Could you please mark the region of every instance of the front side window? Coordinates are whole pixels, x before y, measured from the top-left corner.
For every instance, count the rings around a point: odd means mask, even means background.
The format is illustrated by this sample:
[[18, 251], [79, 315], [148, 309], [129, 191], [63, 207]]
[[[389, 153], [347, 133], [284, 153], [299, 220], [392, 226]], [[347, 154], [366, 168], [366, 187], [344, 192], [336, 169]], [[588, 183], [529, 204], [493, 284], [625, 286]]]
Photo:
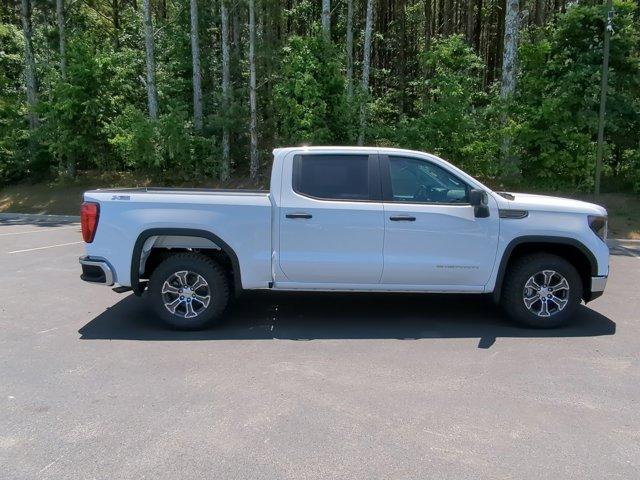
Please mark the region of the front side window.
[[446, 170], [430, 162], [418, 159], [405, 157], [389, 156], [389, 164], [392, 201], [397, 202], [426, 203], [458, 203], [463, 204], [468, 202], [468, 193], [469, 187], [460, 179]]
[[370, 194], [369, 155], [310, 155], [298, 155], [294, 160], [294, 168], [293, 189], [298, 193], [320, 199], [337, 200], [369, 200]]

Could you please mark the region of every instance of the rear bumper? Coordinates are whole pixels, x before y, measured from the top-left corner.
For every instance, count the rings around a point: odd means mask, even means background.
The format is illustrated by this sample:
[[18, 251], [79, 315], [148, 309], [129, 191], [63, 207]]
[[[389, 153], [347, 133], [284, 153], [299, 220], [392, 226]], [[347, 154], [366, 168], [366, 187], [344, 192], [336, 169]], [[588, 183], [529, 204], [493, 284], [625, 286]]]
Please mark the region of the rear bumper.
[[591, 292], [590, 296], [589, 301], [593, 300], [601, 296], [604, 292], [606, 285], [608, 277], [606, 276], [595, 276], [591, 278]]
[[88, 256], [83, 256], [78, 259], [82, 267], [82, 273], [80, 278], [86, 282], [100, 284], [107, 286], [112, 286], [115, 280], [115, 276], [112, 269], [106, 260], [97, 258], [92, 258]]

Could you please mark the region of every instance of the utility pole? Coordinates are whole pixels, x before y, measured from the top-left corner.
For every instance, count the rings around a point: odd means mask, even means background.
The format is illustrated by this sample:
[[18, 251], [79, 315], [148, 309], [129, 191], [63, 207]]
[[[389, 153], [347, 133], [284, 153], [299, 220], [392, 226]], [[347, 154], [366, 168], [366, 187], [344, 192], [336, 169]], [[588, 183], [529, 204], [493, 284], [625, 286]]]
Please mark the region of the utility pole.
[[595, 194], [600, 195], [600, 186], [602, 167], [605, 119], [607, 90], [608, 86], [608, 70], [610, 50], [610, 37], [613, 30], [612, 22], [613, 18], [612, 0], [607, 0], [607, 20], [605, 25], [603, 51], [603, 60], [601, 80], [601, 89], [598, 125], [596, 162], [595, 189]]

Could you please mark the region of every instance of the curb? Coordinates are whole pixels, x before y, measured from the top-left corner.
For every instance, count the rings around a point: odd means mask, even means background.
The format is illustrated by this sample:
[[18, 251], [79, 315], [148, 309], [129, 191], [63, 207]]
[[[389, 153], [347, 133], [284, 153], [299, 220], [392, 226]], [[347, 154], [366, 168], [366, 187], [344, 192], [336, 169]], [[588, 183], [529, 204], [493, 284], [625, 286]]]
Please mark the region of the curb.
[[80, 221], [80, 217], [71, 215], [60, 215], [38, 214], [10, 213], [0, 213], [0, 220], [4, 223], [11, 223], [25, 220], [37, 223], [75, 223]]

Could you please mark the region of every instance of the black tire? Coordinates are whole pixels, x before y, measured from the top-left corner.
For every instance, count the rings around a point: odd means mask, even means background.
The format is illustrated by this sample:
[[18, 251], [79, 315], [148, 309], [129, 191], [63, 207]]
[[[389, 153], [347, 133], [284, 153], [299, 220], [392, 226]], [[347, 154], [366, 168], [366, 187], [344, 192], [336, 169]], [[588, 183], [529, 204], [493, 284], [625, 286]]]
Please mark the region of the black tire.
[[[174, 328], [182, 330], [196, 330], [218, 323], [222, 320], [222, 315], [229, 301], [229, 288], [228, 281], [223, 270], [220, 265], [210, 258], [202, 254], [189, 252], [172, 255], [158, 266], [150, 278], [148, 292], [152, 307], [160, 318], [167, 324]], [[163, 288], [167, 282], [166, 290], [180, 287], [178, 279], [182, 277], [186, 279], [185, 300], [178, 300], [184, 297], [172, 291], [163, 292]], [[188, 292], [188, 299], [186, 290], [191, 286], [189, 282], [196, 284], [198, 274], [206, 282], [206, 286]], [[179, 305], [174, 308], [175, 314], [164, 304], [173, 300]], [[207, 304], [197, 298], [206, 299], [208, 295], [209, 299]], [[187, 310], [187, 300], [192, 310]], [[188, 272], [186, 277], [180, 272]]]
[[[582, 298], [583, 287], [581, 278], [576, 268], [563, 258], [551, 254], [539, 253], [524, 256], [517, 259], [510, 265], [506, 273], [502, 289], [501, 302], [504, 309], [511, 318], [522, 325], [535, 328], [554, 328], [566, 324], [574, 314]], [[530, 278], [539, 272], [553, 271], [562, 276], [568, 283], [568, 291], [562, 287], [546, 295], [545, 285], [540, 285], [540, 290], [525, 287]], [[532, 301], [537, 298], [548, 297], [544, 301], [548, 307], [542, 307], [542, 300], [535, 300], [530, 309], [525, 304], [525, 295]], [[561, 305], [563, 300], [567, 301], [562, 308], [553, 299], [556, 294]], [[559, 276], [553, 276], [554, 281], [559, 284]], [[543, 274], [534, 278], [541, 280], [545, 278]], [[538, 309], [542, 310], [540, 315], [533, 312]]]

